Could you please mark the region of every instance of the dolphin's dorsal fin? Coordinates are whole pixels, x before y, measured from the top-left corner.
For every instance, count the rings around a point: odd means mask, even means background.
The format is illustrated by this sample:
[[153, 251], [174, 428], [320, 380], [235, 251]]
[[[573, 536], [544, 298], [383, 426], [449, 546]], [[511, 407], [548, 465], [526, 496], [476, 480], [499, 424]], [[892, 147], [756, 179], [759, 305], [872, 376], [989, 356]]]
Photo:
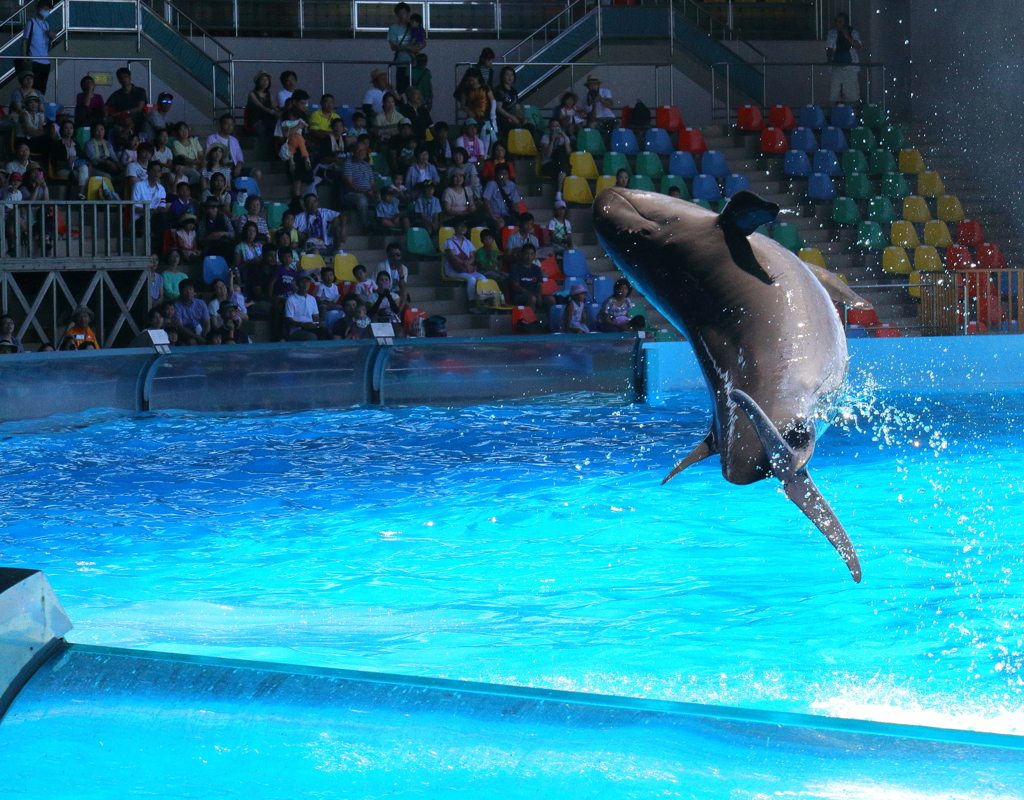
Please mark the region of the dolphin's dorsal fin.
[[773, 423], [750, 396], [739, 390], [730, 392], [730, 399], [746, 412], [771, 462], [773, 473], [782, 483], [786, 494], [816, 526], [822, 532], [843, 558], [856, 582], [860, 582], [862, 573], [858, 558], [851, 542], [842, 525], [814, 483], [805, 467], [798, 467], [800, 457], [786, 442]]
[[750, 191], [744, 190], [733, 195], [719, 215], [720, 224], [737, 229], [747, 236], [751, 235], [762, 225], [771, 223], [775, 220], [779, 212], [779, 206], [774, 203], [767, 201]]
[[705, 438], [684, 459], [677, 463], [671, 472], [665, 477], [661, 483], [664, 484], [691, 465], [707, 458], [717, 452], [717, 448], [714, 441], [713, 435], [710, 431]]

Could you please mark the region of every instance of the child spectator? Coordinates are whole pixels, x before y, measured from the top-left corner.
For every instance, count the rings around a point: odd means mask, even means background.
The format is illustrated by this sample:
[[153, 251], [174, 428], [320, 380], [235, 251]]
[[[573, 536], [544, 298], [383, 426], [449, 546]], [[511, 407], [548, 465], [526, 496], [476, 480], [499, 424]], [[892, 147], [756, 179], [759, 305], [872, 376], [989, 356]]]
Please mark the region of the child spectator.
[[[137, 146], [135, 153], [135, 160], [126, 163], [127, 194], [131, 195], [136, 184], [148, 180], [148, 165], [153, 159], [154, 148], [151, 143], [145, 142]], [[162, 176], [162, 167], [158, 179]]]
[[277, 252], [278, 264], [267, 290], [271, 297], [270, 328], [270, 337], [273, 342], [282, 341], [284, 333], [284, 318], [286, 298], [291, 294], [299, 275], [293, 261], [293, 251], [288, 248], [282, 248]]
[[404, 175], [400, 173], [392, 176], [392, 188], [395, 194], [396, 199], [402, 204], [408, 203], [413, 201], [414, 197], [413, 193], [409, 190], [405, 183]]
[[163, 301], [172, 303], [177, 300], [180, 294], [179, 288], [180, 282], [188, 277], [186, 272], [182, 269], [183, 255], [180, 250], [175, 248], [167, 252], [167, 267], [162, 274], [163, 286]]
[[422, 194], [414, 203], [412, 217], [409, 223], [415, 227], [425, 228], [432, 237], [440, 230], [440, 222], [441, 206], [439, 200], [434, 196], [435, 184], [431, 179], [420, 183]]
[[126, 138], [124, 146], [121, 150], [119, 161], [126, 167], [138, 161], [138, 149], [140, 142], [140, 136], [136, 133], [132, 132]]
[[515, 305], [527, 306], [537, 311], [544, 311], [554, 303], [553, 297], [542, 294], [542, 288], [545, 277], [544, 273], [535, 261], [536, 250], [532, 244], [527, 243], [518, 251], [518, 257], [510, 270], [509, 277], [509, 284], [512, 300]]
[[581, 284], [576, 284], [571, 287], [568, 301], [562, 322], [562, 332], [569, 334], [585, 334], [590, 332], [586, 324], [586, 309], [587, 287]]
[[326, 330], [331, 330], [335, 321], [343, 314], [339, 289], [335, 281], [336, 277], [333, 267], [325, 266], [320, 271], [320, 284], [316, 295], [320, 316]]
[[394, 188], [386, 185], [381, 191], [381, 200], [376, 207], [376, 216], [378, 225], [388, 231], [397, 231], [408, 230], [410, 223], [408, 217], [401, 213], [399, 203], [395, 196]]
[[217, 278], [211, 285], [213, 298], [207, 302], [211, 317], [211, 326], [216, 327], [223, 327], [228, 318], [233, 318], [240, 322], [244, 322], [247, 318], [245, 298], [222, 280]]
[[198, 242], [196, 228], [197, 219], [194, 214], [186, 213], [179, 217], [178, 223], [179, 227], [173, 230], [172, 237], [172, 243], [181, 260], [188, 264], [198, 263], [201, 258], [201, 249]]
[[533, 215], [527, 212], [519, 215], [518, 220], [518, 230], [510, 235], [506, 242], [505, 248], [508, 253], [512, 253], [519, 250], [523, 245], [528, 243], [532, 245], [536, 251], [539, 247], [539, 243], [534, 231], [534, 219]]
[[98, 341], [90, 326], [93, 316], [91, 310], [85, 306], [80, 306], [75, 309], [72, 320], [72, 324], [66, 329], [60, 346], [60, 350], [83, 350], [100, 349]]
[[374, 301], [368, 315], [376, 322], [400, 323], [404, 309], [392, 292], [391, 279], [390, 273], [386, 270], [379, 273], [376, 280], [378, 287]]
[[560, 106], [558, 112], [558, 118], [562, 128], [569, 137], [575, 138], [580, 128], [584, 123], [584, 119], [576, 109], [578, 98], [575, 93], [568, 91], [563, 94], [560, 100]]
[[419, 147], [418, 139], [413, 133], [411, 125], [403, 122], [399, 127], [399, 133], [386, 144], [386, 155], [393, 174], [405, 173], [416, 161], [416, 153]]
[[675, 185], [669, 187], [667, 194], [670, 197], [677, 198], [677, 199], [681, 197], [681, 192], [679, 187]]
[[549, 130], [541, 137], [541, 173], [555, 180], [556, 199], [562, 200], [562, 188], [565, 178], [571, 171], [570, 159], [571, 151], [571, 144], [569, 136], [562, 128], [562, 122], [557, 119], [551, 119]]
[[302, 116], [299, 108], [293, 103], [284, 110], [281, 122], [282, 135], [286, 140], [279, 152], [280, 159], [288, 164], [290, 172], [295, 170], [295, 154], [298, 153], [302, 157], [304, 166], [307, 170], [311, 170], [311, 163], [303, 132], [309, 127]]
[[422, 16], [418, 13], [412, 13], [409, 18], [408, 32], [414, 48], [418, 48], [417, 52], [425, 47], [426, 39], [426, 32], [423, 26], [423, 21]]
[[188, 214], [194, 217], [196, 213], [196, 209], [191, 197], [191, 186], [186, 182], [179, 182], [175, 188], [176, 196], [170, 205], [170, 212], [175, 219], [181, 220], [182, 215]]
[[456, 146], [462, 148], [466, 151], [468, 162], [474, 164], [481, 162], [487, 157], [487, 150], [486, 145], [478, 135], [478, 124], [475, 119], [469, 118], [463, 124], [463, 135], [456, 140]]
[[295, 223], [296, 217], [294, 213], [289, 209], [283, 213], [277, 233], [278, 240], [282, 233], [288, 236], [292, 249], [298, 249], [304, 243], [306, 236], [296, 229]]
[[635, 315], [631, 316], [632, 302], [629, 298], [632, 292], [631, 283], [625, 278], [621, 278], [613, 285], [613, 293], [603, 303], [597, 316], [598, 330], [602, 332], [623, 332], [631, 330], [637, 331], [642, 330], [646, 327], [646, 321], [643, 315]]
[[354, 290], [359, 299], [365, 303], [371, 304], [375, 302], [378, 288], [376, 283], [373, 279], [367, 278], [367, 271], [365, 266], [358, 264], [353, 269], [353, 274], [356, 280], [356, 285]]
[[548, 223], [547, 228], [549, 232], [548, 240], [555, 255], [561, 257], [565, 250], [573, 250], [571, 223], [566, 217], [567, 210], [565, 200], [557, 199], [554, 205], [554, 216]]
[[370, 326], [372, 321], [368, 313], [368, 308], [365, 302], [361, 301], [357, 301], [354, 312], [354, 317], [347, 319], [347, 323], [343, 337], [345, 339], [358, 339], [368, 337], [372, 335]]
[[366, 125], [366, 116], [363, 111], [357, 110], [352, 114], [352, 126], [346, 131], [346, 145], [350, 148], [354, 146], [359, 137], [368, 133]]
[[507, 272], [502, 271], [501, 258], [501, 253], [496, 244], [494, 234], [488, 227], [480, 232], [481, 247], [476, 250], [475, 259], [477, 270], [490, 279], [497, 281], [502, 287], [506, 286], [508, 278]]

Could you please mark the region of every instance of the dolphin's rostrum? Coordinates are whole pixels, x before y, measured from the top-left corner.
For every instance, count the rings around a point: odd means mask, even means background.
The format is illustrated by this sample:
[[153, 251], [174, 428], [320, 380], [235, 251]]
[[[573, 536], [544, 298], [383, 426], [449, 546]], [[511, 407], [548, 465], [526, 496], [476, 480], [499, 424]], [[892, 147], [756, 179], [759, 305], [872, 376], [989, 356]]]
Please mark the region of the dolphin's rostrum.
[[666, 481], [688, 466], [718, 453], [725, 479], [743, 485], [774, 475], [782, 482], [787, 495], [824, 534], [842, 556], [856, 582], [861, 580], [860, 564], [847, 534], [806, 470], [815, 446], [815, 416], [821, 402], [838, 391], [846, 374], [848, 356], [844, 331], [831, 300], [839, 299], [853, 307], [868, 305], [829, 272], [812, 268], [773, 240], [755, 233], [756, 228], [775, 219], [779, 207], [750, 192], [737, 192], [718, 216], [686, 201], [650, 192], [613, 188], [600, 192], [593, 205], [597, 234], [620, 269], [691, 342], [714, 401], [711, 432], [666, 476]]

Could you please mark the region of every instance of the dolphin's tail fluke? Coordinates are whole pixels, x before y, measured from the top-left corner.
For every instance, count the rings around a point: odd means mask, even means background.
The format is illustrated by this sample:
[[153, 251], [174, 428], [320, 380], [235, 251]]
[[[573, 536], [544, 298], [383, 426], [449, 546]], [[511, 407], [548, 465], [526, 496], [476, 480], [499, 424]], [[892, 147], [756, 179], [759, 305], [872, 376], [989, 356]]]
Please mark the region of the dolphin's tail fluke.
[[770, 419], [750, 396], [739, 390], [730, 392], [730, 399], [746, 412], [770, 460], [773, 472], [782, 483], [786, 494], [816, 526], [822, 532], [843, 558], [856, 582], [860, 582], [862, 574], [860, 564], [851, 541], [837, 517], [814, 483], [805, 467], [798, 468], [799, 456], [784, 439]]
[[663, 480], [662, 485], [693, 464], [705, 459], [718, 452], [713, 437], [713, 433], [709, 432], [705, 439], [699, 444], [682, 460], [681, 460]]

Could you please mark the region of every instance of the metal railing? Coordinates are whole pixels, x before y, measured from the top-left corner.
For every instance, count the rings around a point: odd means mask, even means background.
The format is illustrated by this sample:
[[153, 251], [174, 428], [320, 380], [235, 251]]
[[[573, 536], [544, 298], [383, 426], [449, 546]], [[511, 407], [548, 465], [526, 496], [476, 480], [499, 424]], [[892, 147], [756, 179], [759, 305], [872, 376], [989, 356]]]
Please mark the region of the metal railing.
[[[39, 260], [46, 262], [40, 268], [56, 267], [62, 259], [101, 261], [122, 258], [148, 258], [150, 254], [150, 213], [141, 213], [138, 222], [134, 219], [136, 203], [129, 200], [96, 201], [30, 201], [1, 203], [8, 223], [0, 227], [0, 271], [9, 263], [18, 263], [22, 269], [26, 261]], [[70, 266], [83, 269], [81, 262]]]
[[[832, 64], [817, 62], [765, 62], [756, 65], [762, 76], [762, 97], [772, 98], [772, 104], [783, 104], [798, 108], [806, 104], [828, 105]], [[711, 99], [711, 115], [713, 121], [729, 124], [735, 121], [736, 110], [733, 97], [734, 91], [730, 73], [740, 65], [720, 61], [712, 66]], [[878, 62], [865, 62], [854, 66], [861, 68], [864, 79], [863, 101], [886, 107], [886, 64]]]
[[[93, 57], [89, 56], [75, 57], [51, 56], [52, 71], [49, 79], [52, 88], [48, 88], [47, 96], [64, 107], [73, 107], [80, 88], [80, 81], [86, 75], [94, 74], [98, 71], [90, 66], [95, 63], [112, 62], [113, 65], [131, 67], [136, 64], [142, 65], [146, 72], [144, 84], [147, 88], [147, 96], [151, 103], [156, 101], [153, 95], [153, 82], [152, 59], [147, 57], [126, 58], [110, 57]], [[134, 85], [141, 85], [137, 72], [133, 76]], [[114, 86], [109, 87], [99, 87], [103, 90], [112, 90]]]
[[[232, 58], [232, 53], [208, 31], [191, 17], [177, 7], [166, 0], [144, 0], [139, 4], [151, 7], [153, 12], [169, 26], [187, 39], [195, 46], [216, 62]], [[218, 1], [208, 5], [221, 5]], [[138, 28], [142, 28], [141, 17]], [[237, 15], [237, 1], [234, 10]], [[275, 3], [280, 8], [281, 2]]]
[[1024, 333], [1024, 269], [970, 269], [940, 273], [922, 273], [920, 287], [922, 304], [921, 311], [922, 323], [926, 331], [934, 331], [935, 335], [967, 335], [999, 332]]
[[[575, 0], [567, 2], [565, 8], [524, 38], [517, 44], [504, 53], [501, 58], [505, 63], [523, 63], [552, 40], [560, 36], [587, 14], [592, 12], [592, 3], [588, 0]], [[600, 17], [601, 7], [599, 3], [594, 13]], [[600, 32], [597, 40], [600, 42]]]

